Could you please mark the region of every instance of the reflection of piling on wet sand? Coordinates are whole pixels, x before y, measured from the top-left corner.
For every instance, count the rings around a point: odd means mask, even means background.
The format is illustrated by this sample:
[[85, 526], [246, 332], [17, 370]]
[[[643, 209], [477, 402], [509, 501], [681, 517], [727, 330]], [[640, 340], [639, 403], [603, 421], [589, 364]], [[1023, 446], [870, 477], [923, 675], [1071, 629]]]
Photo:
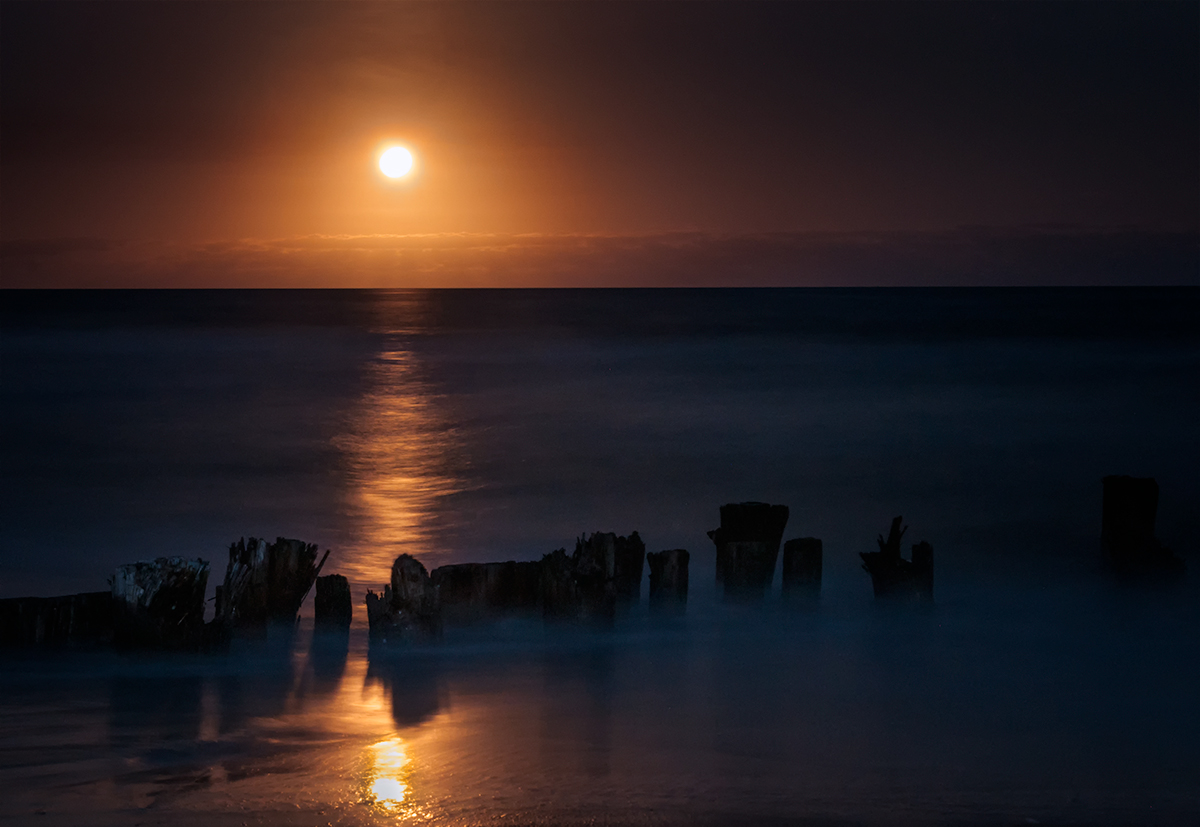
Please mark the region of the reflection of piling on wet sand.
[[901, 528], [903, 518], [898, 516], [893, 519], [886, 541], [881, 535], [878, 539], [879, 552], [860, 552], [864, 568], [871, 576], [874, 592], [876, 599], [909, 600], [920, 602], [933, 602], [933, 550], [931, 545], [924, 541], [913, 546], [911, 560], [904, 559], [901, 555], [901, 540], [908, 526]]

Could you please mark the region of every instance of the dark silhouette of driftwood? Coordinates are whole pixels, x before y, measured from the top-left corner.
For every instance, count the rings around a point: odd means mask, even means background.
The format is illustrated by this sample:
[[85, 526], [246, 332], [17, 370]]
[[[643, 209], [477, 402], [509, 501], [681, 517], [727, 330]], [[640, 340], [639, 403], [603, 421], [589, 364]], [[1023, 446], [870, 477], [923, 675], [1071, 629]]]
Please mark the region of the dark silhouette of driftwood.
[[912, 560], [906, 560], [901, 555], [901, 540], [908, 527], [901, 528], [903, 518], [898, 516], [893, 519], [886, 541], [881, 535], [878, 539], [879, 552], [860, 552], [864, 570], [871, 575], [875, 598], [880, 599], [896, 599], [920, 602], [933, 602], [933, 548], [925, 541], [912, 546]]
[[204, 560], [172, 557], [123, 565], [116, 569], [111, 586], [113, 613], [114, 641], [118, 646], [155, 648], [191, 648], [200, 646], [204, 640], [204, 599], [210, 565]]
[[1101, 540], [1102, 550], [1109, 564], [1119, 576], [1131, 578], [1154, 577], [1172, 579], [1182, 577], [1187, 569], [1184, 562], [1154, 536], [1159, 494], [1158, 484], [1154, 478], [1136, 478], [1124, 475], [1103, 477], [1103, 495]]
[[722, 584], [726, 598], [740, 600], [761, 600], [771, 585], [781, 543], [789, 512], [787, 506], [753, 502], [725, 504], [720, 509], [721, 526], [707, 533], [715, 544], [717, 553], [716, 576], [717, 582]]
[[810, 603], [818, 600], [821, 592], [823, 557], [822, 540], [815, 538], [799, 538], [786, 541], [784, 545], [782, 571], [782, 597], [784, 601], [795, 603]]
[[685, 612], [688, 592], [688, 570], [690, 558], [689, 551], [682, 549], [672, 549], [646, 555], [649, 572], [649, 606], [652, 612], [664, 614], [681, 614]]

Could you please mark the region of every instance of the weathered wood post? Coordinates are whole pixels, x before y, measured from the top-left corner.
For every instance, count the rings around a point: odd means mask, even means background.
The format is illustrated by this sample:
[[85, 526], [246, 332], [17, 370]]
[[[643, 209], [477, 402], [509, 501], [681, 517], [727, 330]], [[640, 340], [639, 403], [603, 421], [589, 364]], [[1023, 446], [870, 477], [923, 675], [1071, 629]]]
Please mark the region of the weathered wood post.
[[316, 578], [316, 591], [314, 601], [315, 627], [318, 632], [334, 632], [350, 630], [353, 613], [351, 592], [347, 578], [337, 574], [326, 575]]
[[543, 556], [540, 562], [540, 590], [542, 595], [543, 613], [545, 618], [551, 620], [565, 620], [579, 617], [582, 611], [580, 594], [575, 575], [575, 566], [571, 557], [567, 555], [564, 547]]
[[113, 609], [114, 641], [118, 646], [162, 648], [186, 648], [201, 645], [204, 632], [204, 598], [210, 565], [204, 560], [170, 557], [119, 566], [113, 576], [111, 589]]
[[1159, 490], [1156, 480], [1152, 478], [1136, 478], [1128, 476], [1108, 476], [1102, 479], [1103, 492], [1101, 544], [1104, 551], [1113, 561], [1122, 564], [1131, 564], [1146, 555], [1155, 546], [1155, 527]]
[[606, 621], [614, 618], [617, 599], [616, 582], [617, 559], [615, 534], [597, 532], [590, 536], [585, 535], [577, 539], [575, 551], [572, 557], [574, 576], [580, 599], [580, 618]]
[[822, 581], [823, 555], [822, 540], [810, 537], [788, 540], [784, 545], [782, 571], [782, 597], [785, 601], [797, 603], [814, 602], [819, 599]]
[[583, 620], [606, 623], [614, 620], [617, 604], [638, 600], [645, 555], [645, 545], [636, 531], [627, 537], [601, 532], [578, 537], [574, 553], [569, 556], [561, 549], [543, 557], [540, 565], [542, 604], [545, 618]]
[[913, 546], [912, 560], [905, 560], [901, 554], [901, 540], [908, 527], [902, 527], [902, 516], [893, 518], [886, 540], [880, 535], [877, 540], [879, 552], [860, 552], [864, 568], [871, 576], [874, 594], [877, 599], [905, 599], [923, 603], [933, 602], [933, 550], [931, 545], [923, 541]]
[[617, 602], [621, 604], [637, 604], [640, 600], [640, 590], [643, 577], [645, 555], [645, 545], [636, 530], [627, 537], [610, 534], [614, 547], [614, 584]]
[[368, 590], [366, 598], [369, 626], [369, 634], [371, 642], [390, 643], [433, 639], [440, 635], [442, 627], [438, 592], [423, 564], [409, 554], [402, 554], [393, 562], [390, 584], [384, 588], [382, 596]]
[[0, 647], [49, 647], [104, 644], [112, 642], [113, 634], [113, 600], [111, 591], [41, 598], [40, 597], [0, 599]]
[[293, 539], [279, 538], [273, 544], [259, 538], [252, 537], [231, 544], [225, 579], [219, 593], [216, 622], [227, 631], [242, 629], [264, 629], [270, 623], [293, 627], [302, 603], [329, 555], [329, 551], [317, 562], [317, 546]]
[[753, 502], [725, 504], [720, 508], [721, 526], [707, 533], [716, 546], [717, 555], [716, 578], [723, 585], [726, 599], [761, 600], [771, 585], [784, 529], [789, 515], [787, 506]]
[[505, 614], [533, 611], [541, 604], [540, 563], [528, 561], [523, 562], [507, 561], [506, 562], [454, 564], [439, 567], [430, 573], [431, 581], [438, 592], [443, 619], [447, 624], [465, 624]]
[[921, 541], [911, 547], [911, 557], [915, 587], [922, 600], [932, 602], [933, 598], [934, 576], [934, 558], [932, 545], [925, 541]]
[[683, 549], [673, 549], [645, 555], [649, 568], [649, 606], [652, 612], [667, 614], [683, 614], [686, 610], [688, 587], [688, 569], [690, 557], [689, 552]]
[[1155, 479], [1120, 475], [1103, 477], [1103, 491], [1101, 544], [1103, 552], [1109, 563], [1118, 574], [1128, 576], [1155, 574], [1175, 577], [1183, 575], [1186, 569], [1184, 561], [1162, 545], [1155, 535], [1155, 525], [1159, 494], [1159, 487]]
[[502, 563], [493, 563], [485, 564], [485, 569], [488, 587], [489, 605], [496, 609], [508, 611], [526, 612], [538, 609], [541, 604], [540, 578], [540, 561], [507, 561]]
[[430, 574], [430, 580], [438, 595], [443, 621], [451, 625], [469, 623], [483, 619], [488, 612], [487, 575], [484, 564], [470, 563], [448, 565], [435, 568]]

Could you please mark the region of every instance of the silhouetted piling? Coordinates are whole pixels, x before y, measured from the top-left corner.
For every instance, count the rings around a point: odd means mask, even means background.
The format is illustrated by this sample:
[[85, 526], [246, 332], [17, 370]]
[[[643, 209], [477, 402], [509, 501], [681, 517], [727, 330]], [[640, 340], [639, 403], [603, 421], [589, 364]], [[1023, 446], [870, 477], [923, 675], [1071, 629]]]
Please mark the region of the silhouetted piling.
[[859, 553], [863, 563], [863, 569], [871, 575], [874, 593], [877, 599], [912, 600], [916, 602], [933, 602], [933, 548], [926, 541], [912, 546], [912, 560], [905, 560], [901, 555], [901, 540], [908, 527], [901, 527], [903, 517], [898, 516], [893, 519], [886, 541], [881, 534], [877, 540], [879, 551]]
[[576, 548], [572, 558], [575, 581], [578, 588], [580, 618], [606, 621], [614, 616], [616, 604], [616, 535], [609, 533], [595, 533], [590, 536], [585, 535], [577, 539]]
[[569, 619], [579, 617], [582, 610], [579, 589], [576, 583], [574, 562], [564, 549], [560, 548], [544, 556], [540, 563], [540, 584], [544, 616], [548, 619]]
[[113, 613], [114, 642], [119, 646], [157, 648], [188, 648], [201, 646], [204, 636], [204, 598], [210, 565], [204, 560], [172, 557], [123, 565], [114, 572], [111, 589]]
[[618, 604], [626, 603], [635, 604], [640, 601], [640, 590], [643, 577], [645, 555], [645, 545], [636, 530], [627, 537], [611, 534], [607, 534], [613, 544], [614, 560], [614, 587]]
[[390, 584], [384, 588], [382, 596], [368, 590], [366, 598], [369, 626], [369, 634], [371, 642], [392, 643], [407, 641], [426, 640], [437, 637], [441, 632], [440, 604], [437, 590], [423, 564], [411, 556], [404, 554], [396, 558], [392, 567]]
[[443, 620], [450, 624], [468, 623], [502, 615], [535, 611], [541, 604], [540, 563], [531, 561], [521, 562], [508, 561], [493, 563], [474, 563], [446, 565], [433, 570], [429, 576], [438, 592]]
[[51, 647], [100, 645], [113, 642], [113, 601], [111, 591], [105, 591], [44, 598], [12, 598], [0, 600], [0, 647]]
[[1103, 479], [1103, 495], [1101, 543], [1103, 552], [1110, 565], [1121, 576], [1137, 576], [1154, 575], [1170, 577], [1183, 576], [1186, 567], [1184, 561], [1162, 545], [1155, 535], [1155, 527], [1159, 493], [1158, 483], [1152, 478], [1136, 478], [1128, 476], [1108, 476]]
[[707, 533], [717, 547], [716, 582], [723, 584], [725, 597], [742, 600], [762, 599], [772, 582], [774, 570], [789, 512], [787, 506], [753, 502], [723, 505], [720, 509], [721, 526]]
[[569, 558], [563, 548], [543, 557], [541, 564], [541, 585], [544, 616], [551, 619], [565, 619], [598, 622], [612, 622], [618, 604], [636, 601], [640, 596], [640, 584], [645, 557], [644, 544], [636, 531], [627, 537], [600, 532], [578, 538], [574, 552]]
[[822, 581], [823, 555], [822, 541], [817, 538], [798, 538], [787, 541], [784, 545], [782, 571], [782, 597], [785, 601], [802, 603], [809, 602], [816, 602], [820, 596]]
[[265, 628], [268, 623], [294, 626], [300, 606], [317, 578], [329, 552], [317, 562], [317, 546], [293, 539], [279, 538], [273, 544], [259, 538], [251, 537], [231, 544], [225, 579], [218, 596], [215, 623], [227, 631]]
[[682, 614], [686, 609], [688, 590], [688, 572], [690, 553], [682, 548], [646, 554], [646, 559], [649, 569], [649, 606], [652, 612], [667, 614]]
[[315, 629], [320, 632], [344, 631], [350, 628], [353, 615], [352, 598], [348, 580], [343, 575], [332, 574], [316, 578], [316, 591], [314, 599]]

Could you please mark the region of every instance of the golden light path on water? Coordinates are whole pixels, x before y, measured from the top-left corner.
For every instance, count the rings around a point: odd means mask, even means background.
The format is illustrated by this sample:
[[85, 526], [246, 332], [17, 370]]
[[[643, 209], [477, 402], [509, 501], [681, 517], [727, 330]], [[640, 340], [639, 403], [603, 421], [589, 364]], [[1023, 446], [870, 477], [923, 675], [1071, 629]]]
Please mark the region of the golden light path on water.
[[379, 326], [385, 344], [368, 369], [367, 388], [348, 431], [336, 441], [347, 457], [350, 474], [348, 507], [355, 519], [355, 546], [337, 554], [338, 571], [348, 577], [353, 585], [379, 589], [388, 579], [392, 561], [403, 552], [419, 557], [430, 568], [440, 549], [435, 521], [438, 500], [462, 489], [463, 484], [449, 469], [455, 444], [454, 434], [441, 417], [427, 379], [415, 354], [406, 345], [406, 337], [416, 333], [424, 309], [420, 295], [399, 294], [380, 299]]

